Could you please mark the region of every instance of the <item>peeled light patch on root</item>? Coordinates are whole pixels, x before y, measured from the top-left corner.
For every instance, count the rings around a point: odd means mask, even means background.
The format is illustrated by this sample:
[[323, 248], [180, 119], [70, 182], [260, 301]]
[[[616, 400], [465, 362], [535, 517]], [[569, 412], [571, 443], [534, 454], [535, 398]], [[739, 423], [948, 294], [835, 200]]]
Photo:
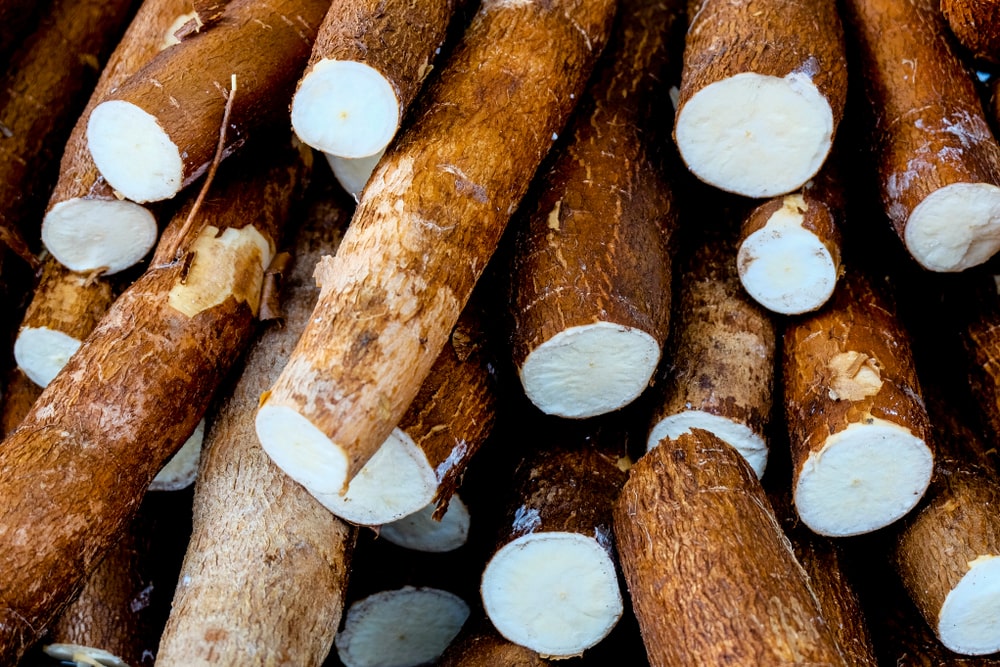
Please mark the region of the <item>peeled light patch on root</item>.
[[199, 468], [206, 421], [202, 419], [196, 427], [194, 432], [174, 455], [156, 475], [149, 486], [149, 491], [172, 491], [179, 490], [189, 487], [195, 480]]
[[981, 557], [970, 563], [970, 570], [947, 596], [941, 608], [938, 620], [938, 633], [942, 643], [950, 650], [965, 655], [983, 655], [1000, 651], [1000, 557], [994, 555]]
[[596, 539], [575, 533], [544, 532], [525, 535], [504, 546], [490, 560], [483, 574], [481, 589], [484, 607], [495, 628], [509, 640], [546, 656], [569, 657], [578, 655], [599, 642], [614, 628], [623, 611], [622, 600], [613, 563], [607, 552]]
[[81, 341], [62, 332], [43, 327], [25, 327], [19, 332], [14, 345], [14, 357], [19, 368], [36, 384], [45, 388], [65, 365], [69, 359], [80, 347]]
[[41, 230], [42, 241], [51, 254], [64, 266], [73, 271], [88, 272], [103, 269], [105, 274], [112, 274], [133, 266], [146, 256], [156, 242], [159, 232], [155, 218], [146, 208], [129, 201], [76, 198], [56, 203], [45, 216]]
[[437, 488], [437, 481], [434, 471], [423, 452], [405, 432], [395, 428], [372, 457], [349, 483], [346, 492], [315, 493], [307, 482], [302, 483], [327, 509], [344, 520], [361, 525], [379, 525], [397, 520], [418, 511], [430, 502]]
[[758, 478], [762, 477], [766, 467], [768, 455], [768, 446], [765, 440], [746, 425], [718, 415], [698, 410], [687, 410], [665, 418], [652, 427], [647, 443], [647, 451], [658, 445], [665, 438], [675, 439], [694, 428], [702, 429], [710, 432], [737, 450], [748, 462]]
[[463, 626], [469, 615], [469, 608], [463, 600], [450, 592], [431, 588], [416, 588], [407, 586], [401, 589], [379, 592], [355, 603], [348, 609], [343, 629], [336, 637], [335, 642], [340, 660], [348, 667], [405, 667], [430, 664], [442, 654]]
[[907, 221], [904, 233], [904, 242], [911, 255], [926, 269], [942, 272], [957, 272], [984, 263], [1000, 249], [1000, 187], [986, 183], [957, 183], [939, 189], [928, 196], [913, 210]]
[[123, 660], [104, 650], [96, 648], [72, 644], [56, 643], [43, 646], [44, 653], [53, 659], [77, 665], [91, 665], [107, 667], [129, 667]]
[[258, 411], [255, 421], [255, 429], [262, 447], [276, 465], [292, 478], [314, 493], [332, 494], [341, 492], [345, 485], [348, 466], [348, 459], [344, 450], [332, 441], [307, 419], [291, 407], [266, 403]]
[[762, 228], [749, 235], [740, 246], [737, 257], [739, 278], [744, 288], [751, 297], [770, 311], [782, 314], [800, 314], [817, 309], [829, 299], [835, 289], [838, 268], [829, 250], [816, 234], [802, 226], [805, 211], [797, 205], [795, 200], [806, 206], [805, 202], [799, 197], [786, 197], [786, 204], [773, 214]]
[[361, 195], [379, 161], [384, 154], [384, 149], [369, 157], [355, 158], [346, 158], [330, 154], [324, 154], [333, 173], [343, 189], [353, 197], [356, 202], [360, 201]]
[[701, 180], [723, 190], [755, 198], [775, 196], [796, 190], [819, 170], [831, 148], [833, 132], [833, 114], [829, 103], [805, 74], [793, 73], [783, 78], [751, 73], [743, 73], [710, 84], [693, 95], [681, 108], [677, 119], [675, 135], [678, 148], [689, 169]]
[[560, 332], [534, 349], [527, 357], [520, 370], [520, 376], [526, 395], [542, 412], [568, 418], [586, 418], [614, 411], [632, 402], [647, 386], [660, 358], [660, 348], [655, 339], [644, 331], [607, 322], [598, 322], [593, 324], [573, 327]]
[[393, 87], [383, 75], [368, 65], [357, 62], [325, 59], [317, 63], [303, 79], [293, 99], [291, 109], [291, 122], [296, 134], [303, 142], [325, 153], [347, 158], [361, 158], [373, 155], [383, 150], [395, 135], [400, 119], [399, 100]]
[[470, 514], [464, 502], [457, 495], [451, 497], [446, 511], [439, 522], [432, 517], [436, 509], [436, 504], [429, 504], [419, 511], [387, 524], [382, 525], [379, 531], [379, 536], [398, 546], [417, 551], [440, 553], [455, 550], [466, 543], [470, 526]]
[[87, 144], [97, 168], [112, 187], [127, 198], [140, 203], [172, 198], [182, 187], [183, 165], [179, 150], [153, 115], [126, 101], [111, 100], [97, 105], [91, 113], [87, 127]]
[[830, 436], [820, 450], [809, 455], [801, 469], [794, 492], [794, 502], [800, 518], [813, 531], [823, 535], [842, 537], [868, 533], [888, 525], [907, 514], [922, 497], [929, 483], [933, 466], [933, 456], [926, 443], [905, 428], [888, 421], [872, 418], [863, 423], [853, 423], [843, 430]]

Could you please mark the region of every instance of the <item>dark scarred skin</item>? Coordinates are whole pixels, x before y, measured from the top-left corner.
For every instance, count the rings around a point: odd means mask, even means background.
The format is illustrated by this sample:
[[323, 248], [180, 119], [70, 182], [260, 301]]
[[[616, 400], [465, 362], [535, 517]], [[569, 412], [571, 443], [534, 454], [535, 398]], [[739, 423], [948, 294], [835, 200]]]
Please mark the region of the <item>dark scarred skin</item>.
[[[78, 353], [40, 397], [17, 430], [0, 444], [0, 566], [7, 573], [0, 591], [0, 664], [14, 664], [20, 652], [37, 638], [130, 521], [154, 475], [193, 432], [214, 391], [250, 340], [255, 322], [254, 303], [230, 296], [190, 317], [169, 305], [168, 293], [196, 269], [198, 260], [169, 262], [166, 256], [188, 213], [184, 207], [166, 232], [150, 269], [118, 299]], [[271, 149], [271, 164], [251, 158], [218, 178], [196, 219], [221, 230], [251, 225], [274, 246], [288, 213], [303, 167], [299, 155]], [[263, 259], [256, 248], [235, 258], [242, 270], [237, 291], [254, 282], [252, 267]], [[256, 164], [255, 171], [241, 169]]]
[[337, 255], [322, 261], [316, 271], [322, 289], [313, 320], [264, 404], [291, 408], [301, 414], [347, 453], [349, 481], [377, 450], [407, 409], [448, 337], [536, 168], [552, 145], [552, 135], [562, 129], [609, 34], [615, 5], [608, 0], [576, 0], [555, 6], [547, 2], [510, 3], [504, 0], [486, 1], [432, 86], [422, 96], [413, 126], [396, 141], [371, 178]]
[[957, 40], [976, 58], [992, 63], [1000, 63], [1000, 4], [992, 0], [940, 0], [940, 10]]
[[682, 2], [631, 0], [622, 4], [620, 22], [569, 129], [570, 136], [537, 188], [538, 200], [518, 231], [511, 302], [514, 327], [511, 338], [514, 363], [519, 368], [534, 349], [566, 329], [602, 321], [638, 329], [652, 336], [662, 348], [669, 330], [672, 262], [668, 244], [677, 222], [671, 186], [662, 170], [662, 157], [651, 117], [665, 94], [664, 83], [673, 81], [679, 54], [675, 40]]
[[671, 665], [848, 665], [824, 616], [806, 575], [796, 559], [751, 468], [737, 451], [705, 430], [696, 429], [673, 440], [665, 440], [637, 461], [614, 509], [614, 525], [620, 559], [651, 666], [656, 667]]

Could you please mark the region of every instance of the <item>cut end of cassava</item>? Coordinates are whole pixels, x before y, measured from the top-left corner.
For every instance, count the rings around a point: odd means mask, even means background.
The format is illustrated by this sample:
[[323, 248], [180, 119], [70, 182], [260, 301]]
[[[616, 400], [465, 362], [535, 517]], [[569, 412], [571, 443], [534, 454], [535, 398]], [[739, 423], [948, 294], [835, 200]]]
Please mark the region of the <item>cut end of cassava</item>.
[[359, 158], [345, 158], [330, 154], [324, 154], [336, 179], [344, 190], [353, 197], [356, 202], [360, 201], [362, 193], [379, 161], [384, 154], [384, 149], [371, 156]]
[[437, 489], [436, 474], [420, 448], [403, 430], [395, 429], [372, 457], [349, 483], [346, 492], [318, 493], [307, 482], [301, 481], [327, 509], [344, 520], [361, 525], [379, 525], [397, 520], [418, 511], [431, 501]]
[[51, 658], [76, 665], [90, 665], [106, 667], [129, 667], [126, 662], [114, 655], [104, 650], [75, 644], [54, 643], [43, 646], [43, 652]]
[[970, 564], [970, 570], [948, 594], [941, 608], [938, 620], [938, 635], [943, 645], [954, 652], [966, 655], [983, 655], [1000, 651], [1000, 556], [992, 555], [978, 558]]
[[262, 447], [276, 465], [292, 478], [314, 493], [332, 494], [341, 492], [345, 486], [348, 467], [348, 458], [346, 452], [306, 418], [290, 407], [265, 403], [258, 411], [255, 421], [256, 432]]
[[203, 418], [196, 427], [194, 432], [182, 446], [157, 474], [152, 481], [149, 487], [149, 491], [175, 491], [187, 488], [195, 481], [199, 468], [205, 429], [205, 422]]
[[64, 266], [72, 271], [87, 272], [102, 270], [106, 274], [113, 274], [133, 266], [149, 253], [158, 238], [158, 228], [155, 218], [145, 207], [130, 201], [75, 198], [55, 204], [43, 219], [41, 238], [49, 252]]
[[360, 158], [373, 155], [385, 149], [397, 131], [400, 119], [399, 100], [391, 83], [377, 70], [363, 63], [327, 59], [318, 62], [302, 80], [291, 105], [291, 122], [296, 134], [303, 142], [325, 153], [347, 158]]
[[488, 563], [482, 578], [481, 591], [485, 610], [497, 630], [509, 640], [548, 657], [570, 657], [579, 655], [602, 640], [616, 625], [624, 609], [613, 562], [597, 539], [574, 533], [544, 532], [522, 536], [501, 548]]
[[467, 540], [471, 521], [467, 505], [457, 496], [452, 496], [445, 513], [439, 522], [432, 517], [436, 509], [436, 504], [429, 504], [419, 511], [395, 521], [382, 525], [379, 531], [379, 536], [398, 546], [417, 551], [440, 553], [451, 551], [463, 546]]
[[803, 227], [803, 214], [792, 207], [783, 206], [770, 217], [765, 226], [747, 236], [740, 246], [737, 257], [739, 278], [744, 288], [753, 299], [769, 310], [781, 314], [799, 314], [816, 310], [826, 302], [833, 293], [838, 275], [838, 266], [826, 245], [815, 233]]
[[834, 537], [844, 537], [871, 532], [891, 524], [909, 512], [922, 497], [930, 481], [933, 465], [933, 455], [924, 440], [914, 435], [909, 429], [881, 419], [871, 419], [862, 423], [855, 423], [829, 437], [821, 449], [810, 454], [802, 465], [794, 491], [795, 505], [800, 518], [813, 532]]
[[928, 270], [942, 272], [958, 272], [986, 262], [1000, 249], [1000, 187], [987, 183], [956, 183], [939, 189], [925, 198], [911, 213], [905, 226], [904, 239], [906, 247], [915, 260]]
[[161, 126], [155, 117], [134, 104], [119, 100], [111, 100], [97, 105], [91, 113], [87, 127], [87, 144], [97, 168], [112, 187], [128, 199], [141, 203], [171, 198], [181, 189], [183, 182], [183, 165], [179, 149]]
[[627, 405], [637, 398], [647, 386], [660, 358], [661, 348], [655, 339], [644, 331], [607, 322], [598, 322], [593, 324], [573, 327], [560, 332], [534, 349], [521, 366], [520, 377], [526, 394], [532, 403], [545, 413], [570, 418], [586, 418], [614, 411]]
[[752, 73], [742, 73], [706, 86], [690, 97], [678, 113], [675, 129], [676, 144], [687, 166], [702, 181], [726, 191], [754, 198], [770, 197], [790, 192], [800, 187], [820, 169], [830, 149], [834, 132], [832, 107], [806, 74], [794, 73], [782, 78]]
[[675, 439], [694, 428], [707, 430], [737, 450], [750, 465], [758, 478], [763, 477], [768, 457], [768, 446], [765, 440], [744, 424], [718, 415], [698, 410], [687, 410], [667, 417], [656, 423], [651, 430], [647, 443], [647, 451], [658, 445], [665, 438]]
[[343, 630], [336, 636], [335, 643], [340, 659], [346, 667], [408, 667], [433, 663], [445, 650], [461, 629], [469, 615], [469, 607], [461, 598], [449, 592], [432, 588], [416, 588], [407, 586], [400, 589], [380, 592], [354, 603], [347, 611]]
[[44, 327], [24, 327], [18, 334], [14, 347], [15, 362], [28, 378], [41, 387], [45, 387], [51, 382], [81, 345], [81, 341], [62, 332]]

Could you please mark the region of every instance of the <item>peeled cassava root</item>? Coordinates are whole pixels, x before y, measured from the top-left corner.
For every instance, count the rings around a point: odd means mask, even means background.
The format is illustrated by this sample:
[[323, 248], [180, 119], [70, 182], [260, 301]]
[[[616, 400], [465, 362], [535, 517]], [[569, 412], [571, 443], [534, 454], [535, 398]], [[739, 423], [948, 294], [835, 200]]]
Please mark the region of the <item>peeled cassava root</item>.
[[678, 149], [689, 169], [700, 179], [720, 189], [751, 197], [769, 197], [795, 191], [819, 170], [827, 156], [845, 107], [847, 86], [846, 54], [841, 23], [834, 0], [821, 0], [805, 3], [794, 0], [691, 0], [688, 7], [689, 24], [674, 133]]
[[848, 0], [845, 5], [859, 49], [859, 64], [864, 68], [867, 95], [874, 119], [874, 150], [883, 205], [895, 230], [914, 259], [925, 268], [934, 271], [961, 271], [987, 261], [1000, 247], [1000, 149], [986, 121], [972, 78], [949, 43], [946, 24], [938, 10], [938, 0]]
[[618, 25], [568, 131], [570, 141], [555, 148], [559, 157], [537, 184], [539, 198], [520, 227], [513, 263], [512, 334], [513, 357], [526, 395], [544, 413], [581, 419], [616, 410], [630, 403], [645, 390], [659, 362], [669, 327], [671, 280], [669, 241], [677, 221], [671, 188], [663, 172], [663, 153], [651, 119], [659, 102], [666, 98], [658, 82], [671, 78], [679, 3], [636, 2], [623, 3]]
[[378, 450], [416, 395], [499, 240], [509, 218], [527, 188], [526, 174], [533, 173], [568, 117], [610, 29], [614, 6], [605, 0], [577, 0], [555, 8], [544, 3], [485, 1], [445, 68], [427, 92], [411, 129], [397, 140], [372, 177], [337, 254], [320, 262], [316, 276], [322, 288], [314, 315], [278, 381], [264, 397], [257, 415], [257, 434], [266, 449], [283, 443], [301, 452], [293, 469], [286, 460], [281, 466], [292, 475], [309, 475], [314, 492], [339, 493]]

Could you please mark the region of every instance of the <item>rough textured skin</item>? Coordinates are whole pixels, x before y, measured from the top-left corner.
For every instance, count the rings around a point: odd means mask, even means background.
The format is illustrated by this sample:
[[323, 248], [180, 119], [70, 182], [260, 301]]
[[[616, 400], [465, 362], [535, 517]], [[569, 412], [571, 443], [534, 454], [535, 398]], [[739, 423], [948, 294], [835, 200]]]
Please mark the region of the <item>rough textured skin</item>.
[[439, 667], [546, 667], [551, 665], [551, 661], [541, 658], [536, 652], [513, 643], [499, 635], [490, 623], [484, 620], [470, 631], [460, 634], [435, 664]]
[[666, 440], [643, 456], [633, 467], [615, 509], [614, 524], [620, 558], [651, 666], [669, 665], [848, 665], [833, 632], [825, 620], [807, 575], [797, 561], [752, 470], [735, 450], [706, 431], [698, 429], [675, 440]]
[[41, 278], [20, 327], [45, 328], [55, 330], [81, 341], [92, 331], [113, 301], [115, 292], [112, 282], [104, 278], [87, 276], [67, 270], [51, 257], [44, 262]]
[[662, 396], [653, 412], [653, 424], [685, 410], [700, 410], [744, 424], [761, 437], [771, 413], [776, 338], [775, 327], [769, 313], [746, 294], [738, 280], [734, 239], [727, 233], [707, 233], [697, 239], [697, 246], [686, 260], [683, 276], [679, 282], [672, 343], [663, 370]]
[[486, 0], [433, 86], [421, 98], [423, 106], [410, 130], [398, 138], [370, 180], [336, 257], [322, 259], [316, 274], [322, 289], [315, 314], [266, 402], [298, 411], [349, 455], [348, 481], [370, 459], [411, 403], [448, 336], [534, 172], [551, 145], [551, 136], [562, 128], [608, 35], [615, 5], [608, 0], [574, 0], [554, 7], [547, 3]]
[[965, 331], [962, 340], [969, 368], [969, 379], [974, 399], [993, 439], [1000, 437], [1000, 299], [995, 284], [996, 276], [986, 276], [985, 284], [975, 285], [974, 303], [970, 312], [966, 314]]
[[559, 157], [535, 186], [539, 199], [518, 231], [514, 265], [512, 354], [518, 368], [535, 348], [566, 329], [602, 321], [639, 329], [656, 339], [662, 348], [668, 333], [671, 285], [671, 258], [668, 245], [677, 221], [671, 188], [663, 171], [663, 151], [649, 116], [660, 110], [665, 94], [661, 84], [673, 80], [679, 54], [673, 39], [683, 6], [681, 2], [631, 0], [622, 4], [618, 25], [568, 129], [569, 140], [556, 148]]
[[947, 21], [952, 32], [961, 44], [976, 58], [993, 63], [1000, 62], [1000, 5], [994, 0], [940, 0], [940, 10]]
[[328, 655], [344, 604], [344, 593], [356, 531], [339, 520], [273, 464], [254, 436], [254, 407], [289, 355], [311, 312], [318, 292], [311, 272], [322, 253], [333, 252], [339, 239], [339, 228], [328, 224], [344, 214], [328, 205], [314, 208], [307, 226], [296, 237], [294, 266], [285, 278], [284, 326], [274, 324], [264, 332], [248, 356], [240, 381], [210, 423], [196, 489], [193, 531], [157, 659], [157, 665], [245, 665], [252, 654], [255, 663], [293, 667], [319, 666]]
[[[219, 139], [219, 127], [234, 73], [237, 80], [237, 89], [227, 130], [225, 154], [233, 153], [256, 129], [286, 116], [294, 87], [307, 61], [320, 24], [330, 4], [330, 0], [235, 0], [226, 5], [224, 16], [208, 30], [192, 35], [174, 47], [163, 50], [102, 101], [123, 100], [136, 105], [156, 118], [182, 155], [183, 188], [203, 173], [213, 160]], [[254, 49], [244, 53], [236, 50], [240, 44], [254, 44]]]
[[929, 195], [942, 187], [956, 183], [1000, 183], [1000, 150], [983, 115], [982, 107], [972, 79], [951, 46], [947, 27], [937, 8], [938, 0], [846, 0], [844, 20], [850, 19], [858, 49], [858, 63], [865, 76], [866, 92], [874, 119], [874, 149], [877, 161], [882, 202], [897, 234], [902, 238], [909, 217], [914, 208]]
[[0, 411], [0, 437], [4, 438], [15, 430], [41, 394], [43, 389], [32, 381], [19, 369], [15, 367], [9, 372], [4, 386], [2, 411]]
[[802, 465], [811, 453], [821, 450], [829, 437], [844, 430], [848, 425], [874, 418], [892, 422], [909, 430], [915, 436], [930, 443], [930, 426], [914, 364], [909, 338], [897, 318], [894, 305], [863, 272], [848, 270], [827, 306], [814, 315], [789, 321], [784, 336], [785, 415], [790, 436], [794, 486]]
[[[0, 594], [0, 664], [14, 664], [23, 648], [40, 634], [131, 519], [154, 474], [194, 431], [214, 390], [250, 340], [254, 322], [252, 304], [231, 297], [191, 318], [168, 306], [168, 293], [198, 269], [198, 255], [191, 261], [168, 262], [156, 256], [150, 269], [117, 300], [83, 347], [44, 392], [19, 428], [0, 445], [0, 567], [6, 574]], [[221, 173], [212, 195], [201, 208], [197, 220], [223, 230], [252, 224], [267, 240], [276, 238], [288, 213], [294, 185], [301, 174], [300, 162], [279, 158], [271, 151], [272, 160], [282, 164], [248, 174], [253, 159], [234, 166], [226, 179]], [[247, 270], [243, 280], [254, 280], [253, 263], [268, 259], [247, 252], [236, 260]], [[159, 249], [172, 246], [171, 238], [184, 223], [187, 211], [182, 208]]]

